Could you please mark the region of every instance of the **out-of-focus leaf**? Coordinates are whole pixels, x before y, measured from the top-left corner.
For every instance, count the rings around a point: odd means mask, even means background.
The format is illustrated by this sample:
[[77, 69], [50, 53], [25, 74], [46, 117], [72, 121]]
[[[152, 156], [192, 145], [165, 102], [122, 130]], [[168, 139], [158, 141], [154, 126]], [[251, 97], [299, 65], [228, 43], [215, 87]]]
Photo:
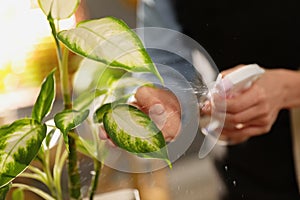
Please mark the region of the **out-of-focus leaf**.
[[120, 80], [125, 73], [125, 71], [120, 69], [108, 68], [106, 68], [101, 75], [97, 78], [96, 83], [97, 88], [104, 89], [111, 89], [111, 86], [115, 83]]
[[85, 92], [79, 95], [74, 101], [73, 105], [73, 109], [76, 110], [80, 111], [88, 109], [89, 105], [98, 97], [106, 93], [108, 91], [106, 90], [100, 90], [96, 89], [94, 90]]
[[85, 155], [90, 157], [94, 159], [101, 160], [103, 159], [106, 153], [106, 151], [104, 147], [105, 145], [104, 141], [98, 140], [93, 140], [85, 139], [75, 134], [71, 134], [71, 136], [75, 139], [77, 148], [77, 150]]
[[80, 0], [38, 0], [39, 5], [42, 10], [46, 16], [50, 16], [54, 19], [63, 19], [68, 18], [74, 14], [78, 7], [80, 3]]

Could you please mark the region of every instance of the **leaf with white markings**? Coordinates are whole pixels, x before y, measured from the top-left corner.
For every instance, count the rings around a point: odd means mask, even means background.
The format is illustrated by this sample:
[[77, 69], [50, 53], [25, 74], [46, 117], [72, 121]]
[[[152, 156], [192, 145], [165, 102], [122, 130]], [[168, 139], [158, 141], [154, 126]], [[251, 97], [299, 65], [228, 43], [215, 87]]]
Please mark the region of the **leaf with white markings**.
[[135, 154], [140, 157], [147, 158], [156, 158], [165, 160], [168, 164], [170, 168], [172, 167], [171, 163], [169, 159], [165, 140], [161, 132], [154, 123], [147, 115], [137, 108], [133, 106], [125, 104], [104, 104], [95, 112], [94, 117], [95, 122], [103, 122], [104, 128], [107, 133], [113, 142], [118, 146], [127, 151]]
[[39, 123], [33, 119], [20, 119], [11, 124], [0, 127], [0, 187], [4, 186], [13, 180], [17, 176], [24, 171], [37, 154], [44, 139], [46, 135], [46, 126]]
[[88, 58], [105, 63], [113, 67], [121, 68], [133, 72], [150, 72], [154, 74], [163, 82], [162, 78], [157, 70], [156, 66], [152, 61], [141, 41], [135, 32], [134, 32], [121, 20], [111, 17], [107, 17], [95, 20], [90, 20], [79, 23], [75, 29], [66, 30], [58, 33], [58, 39], [66, 45], [70, 49], [76, 53]]
[[54, 119], [56, 127], [60, 129], [60, 130], [63, 134], [64, 139], [66, 146], [67, 150], [68, 148], [68, 132], [73, 129], [80, 125], [88, 116], [89, 114], [89, 110], [80, 111], [72, 110], [65, 110], [55, 115]]

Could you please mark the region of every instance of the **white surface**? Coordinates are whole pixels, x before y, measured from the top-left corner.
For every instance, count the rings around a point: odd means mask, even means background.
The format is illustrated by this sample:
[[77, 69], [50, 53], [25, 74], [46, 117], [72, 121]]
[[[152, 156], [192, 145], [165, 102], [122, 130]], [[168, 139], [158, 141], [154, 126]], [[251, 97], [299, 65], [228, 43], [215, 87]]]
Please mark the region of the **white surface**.
[[134, 189], [121, 189], [123, 190], [118, 190], [111, 192], [109, 192], [97, 195], [93, 198], [96, 200], [140, 200], [139, 194], [138, 190]]
[[226, 91], [232, 94], [237, 93], [241, 91], [250, 87], [254, 81], [258, 78], [264, 73], [264, 69], [263, 69], [256, 64], [250, 64], [252, 65], [247, 65], [236, 70], [228, 74], [223, 78], [224, 86]]

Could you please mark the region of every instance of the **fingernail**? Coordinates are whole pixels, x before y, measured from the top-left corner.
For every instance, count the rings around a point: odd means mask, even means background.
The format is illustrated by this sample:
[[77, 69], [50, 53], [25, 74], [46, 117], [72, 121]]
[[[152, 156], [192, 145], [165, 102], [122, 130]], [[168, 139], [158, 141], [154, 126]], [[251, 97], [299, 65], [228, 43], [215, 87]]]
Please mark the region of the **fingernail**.
[[156, 115], [160, 115], [164, 113], [165, 111], [165, 110], [162, 104], [154, 104], [154, 105], [150, 107], [149, 112], [150, 113]]
[[167, 118], [165, 110], [162, 104], [154, 104], [154, 105], [150, 107], [149, 112], [149, 116], [155, 123], [160, 130], [164, 127], [164, 125], [166, 122]]

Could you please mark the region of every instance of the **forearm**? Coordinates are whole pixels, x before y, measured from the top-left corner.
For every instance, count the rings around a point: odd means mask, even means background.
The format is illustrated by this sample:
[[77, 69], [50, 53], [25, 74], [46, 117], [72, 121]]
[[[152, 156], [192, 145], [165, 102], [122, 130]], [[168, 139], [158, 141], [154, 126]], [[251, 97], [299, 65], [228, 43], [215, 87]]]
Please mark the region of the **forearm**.
[[282, 74], [281, 79], [283, 82], [283, 95], [284, 101], [283, 101], [285, 105], [284, 104], [283, 108], [291, 109], [290, 108], [300, 107], [300, 87], [299, 89], [300, 83], [300, 71], [295, 71], [282, 69], [280, 72]]

